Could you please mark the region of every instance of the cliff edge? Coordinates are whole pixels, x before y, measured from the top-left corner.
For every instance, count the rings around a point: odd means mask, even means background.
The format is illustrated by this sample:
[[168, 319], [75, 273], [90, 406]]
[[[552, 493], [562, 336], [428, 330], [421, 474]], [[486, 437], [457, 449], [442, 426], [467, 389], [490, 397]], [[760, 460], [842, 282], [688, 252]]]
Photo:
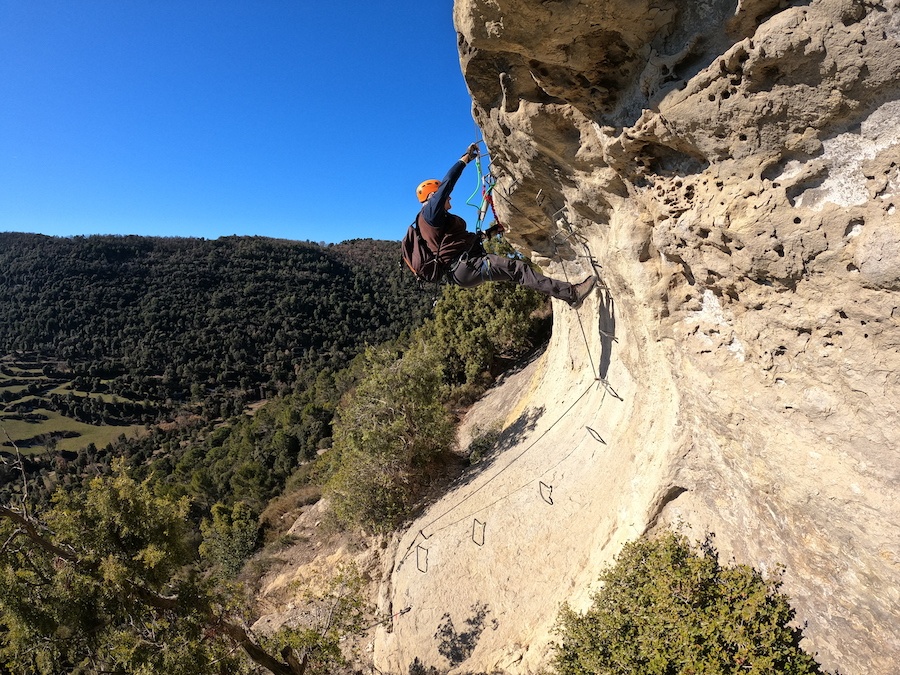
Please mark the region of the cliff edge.
[[387, 563], [382, 610], [411, 610], [376, 632], [375, 665], [391, 672], [408, 672], [414, 662], [425, 671], [535, 673], [545, 664], [559, 602], [585, 608], [598, 573], [626, 541], [662, 525], [679, 524], [696, 538], [712, 531], [722, 556], [769, 571], [783, 564], [785, 585], [822, 666], [849, 674], [895, 673], [900, 653], [900, 231], [896, 209], [900, 196], [900, 2], [748, 0], [684, 3], [662, 0], [456, 0], [454, 11], [462, 66], [498, 181], [495, 200], [510, 240], [553, 275], [578, 279], [593, 269], [605, 285], [577, 311], [555, 305], [553, 339], [542, 357], [504, 382], [472, 411], [470, 423], [498, 422], [504, 427], [498, 449], [397, 540], [397, 555]]

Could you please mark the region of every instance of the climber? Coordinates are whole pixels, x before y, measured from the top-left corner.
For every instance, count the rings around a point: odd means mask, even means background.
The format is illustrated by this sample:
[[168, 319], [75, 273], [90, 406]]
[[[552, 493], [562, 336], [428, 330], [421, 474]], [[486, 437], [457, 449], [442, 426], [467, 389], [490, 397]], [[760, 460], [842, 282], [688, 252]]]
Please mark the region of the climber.
[[418, 227], [426, 244], [448, 271], [447, 278], [451, 283], [465, 288], [477, 286], [488, 281], [510, 281], [564, 301], [574, 308], [578, 308], [594, 287], [596, 278], [592, 275], [576, 284], [549, 278], [535, 271], [524, 261], [485, 252], [481, 240], [503, 230], [498, 224], [482, 233], [468, 233], [466, 223], [460, 216], [449, 213], [452, 190], [467, 164], [479, 154], [477, 144], [472, 144], [461, 158], [450, 169], [442, 181], [432, 179], [422, 182], [415, 192], [423, 205], [417, 217]]

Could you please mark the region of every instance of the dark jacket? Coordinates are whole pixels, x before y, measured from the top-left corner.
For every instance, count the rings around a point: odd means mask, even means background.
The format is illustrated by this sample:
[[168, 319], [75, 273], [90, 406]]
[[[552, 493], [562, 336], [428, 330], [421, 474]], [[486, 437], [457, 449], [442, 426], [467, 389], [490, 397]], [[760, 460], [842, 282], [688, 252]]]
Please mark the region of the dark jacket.
[[445, 205], [466, 164], [460, 159], [450, 169], [437, 190], [425, 203], [417, 217], [417, 221], [420, 231], [428, 246], [442, 264], [448, 265], [473, 248], [478, 238], [477, 234], [468, 232], [466, 228], [466, 222], [460, 217], [447, 211]]

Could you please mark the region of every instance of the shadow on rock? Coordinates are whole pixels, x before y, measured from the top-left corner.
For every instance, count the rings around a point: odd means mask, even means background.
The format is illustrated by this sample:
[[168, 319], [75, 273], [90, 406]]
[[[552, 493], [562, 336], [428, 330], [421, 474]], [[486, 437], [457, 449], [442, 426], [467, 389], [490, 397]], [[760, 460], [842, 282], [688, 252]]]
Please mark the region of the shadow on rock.
[[599, 310], [599, 330], [601, 346], [601, 352], [599, 370], [599, 376], [601, 380], [606, 380], [610, 366], [612, 354], [613, 343], [617, 341], [615, 333], [616, 324], [615, 315], [615, 304], [611, 295], [607, 290], [603, 290]]
[[524, 442], [527, 437], [536, 427], [539, 420], [545, 412], [545, 407], [526, 409], [511, 425], [501, 430], [499, 426], [480, 430], [473, 438], [469, 445], [468, 456], [471, 464], [478, 467], [477, 472], [471, 472], [463, 478], [463, 482], [469, 482], [479, 473], [490, 467], [497, 458], [505, 451], [515, 447]]
[[543, 415], [546, 409], [542, 406], [535, 408], [528, 408], [509, 426], [503, 430], [498, 441], [497, 450], [501, 452], [511, 448], [523, 442], [529, 433], [533, 432], [536, 427], [539, 420]]
[[500, 626], [496, 620], [486, 621], [490, 611], [487, 605], [477, 604], [471, 607], [472, 615], [465, 620], [466, 629], [461, 632], [457, 631], [449, 613], [445, 613], [434, 636], [439, 642], [438, 647], [439, 653], [449, 661], [451, 667], [455, 667], [469, 658], [477, 645], [479, 639], [485, 628], [490, 627], [495, 630]]

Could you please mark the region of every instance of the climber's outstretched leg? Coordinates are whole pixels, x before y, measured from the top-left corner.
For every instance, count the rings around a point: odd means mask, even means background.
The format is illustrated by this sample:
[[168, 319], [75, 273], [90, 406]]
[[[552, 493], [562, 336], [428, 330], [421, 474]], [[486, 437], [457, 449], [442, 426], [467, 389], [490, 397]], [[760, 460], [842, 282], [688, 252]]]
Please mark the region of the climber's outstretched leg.
[[509, 281], [561, 300], [573, 307], [577, 308], [594, 288], [596, 280], [593, 275], [576, 284], [547, 277], [534, 270], [524, 261], [494, 254], [464, 256], [453, 269], [450, 276], [453, 282], [462, 287], [473, 287], [489, 281]]

